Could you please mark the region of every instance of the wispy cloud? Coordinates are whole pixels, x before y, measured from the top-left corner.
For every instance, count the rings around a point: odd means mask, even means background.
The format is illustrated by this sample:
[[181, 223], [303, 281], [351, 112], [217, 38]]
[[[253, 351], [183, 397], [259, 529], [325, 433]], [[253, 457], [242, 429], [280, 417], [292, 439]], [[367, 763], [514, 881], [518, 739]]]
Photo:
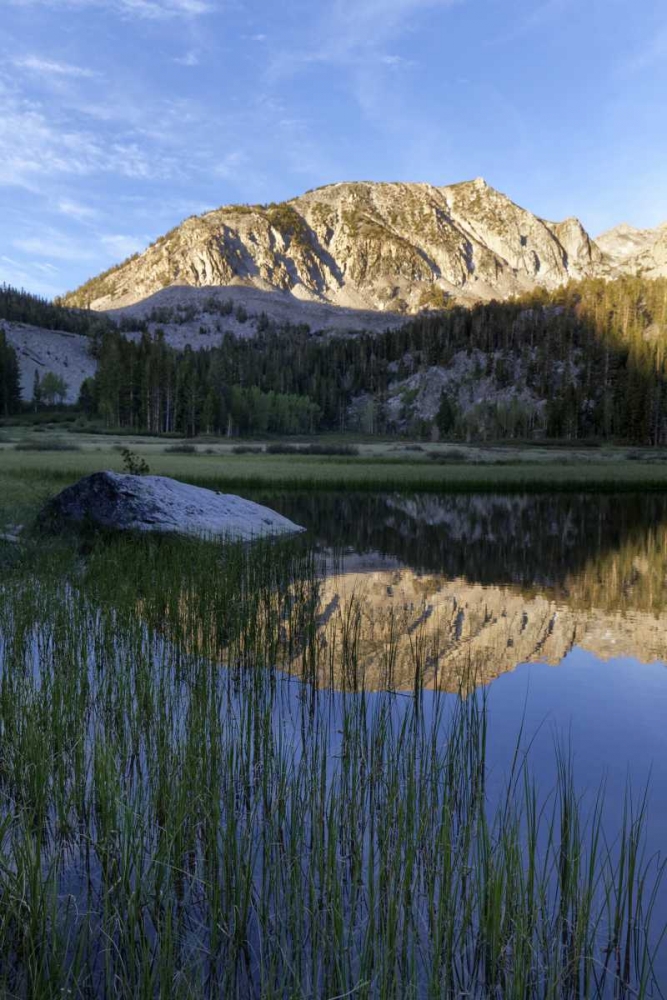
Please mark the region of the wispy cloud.
[[638, 73], [651, 68], [660, 63], [667, 63], [667, 24], [663, 29], [654, 34], [644, 45], [633, 53], [622, 65], [622, 71], [626, 74]]
[[200, 62], [199, 57], [195, 51], [190, 51], [181, 56], [174, 58], [174, 62], [185, 67], [194, 67], [198, 66]]
[[114, 259], [123, 259], [138, 251], [142, 250], [150, 242], [150, 238], [146, 236], [137, 237], [137, 236], [122, 234], [104, 234], [99, 237], [101, 245], [111, 254]]
[[337, 65], [354, 74], [358, 71], [366, 80], [390, 69], [405, 68], [411, 64], [411, 60], [393, 51], [387, 49], [409, 38], [416, 29], [417, 16], [440, 11], [462, 4], [466, 0], [334, 0], [330, 4], [322, 5], [319, 13], [299, 40], [299, 44], [277, 51], [274, 55], [268, 71], [268, 78], [275, 81], [299, 74], [314, 65]]
[[10, 5], [27, 7], [32, 6], [49, 7], [58, 10], [66, 7], [72, 10], [100, 9], [124, 15], [153, 19], [161, 19], [182, 16], [191, 17], [210, 13], [216, 9], [216, 4], [210, 0], [6, 0]]
[[99, 214], [97, 210], [69, 198], [61, 198], [58, 203], [58, 212], [62, 215], [76, 220], [83, 221], [92, 220], [98, 217]]
[[113, 174], [136, 180], [147, 180], [172, 176], [176, 168], [173, 160], [162, 151], [153, 149], [126, 135], [87, 131], [76, 126], [65, 116], [54, 115], [53, 111], [0, 89], [0, 184], [35, 188], [43, 178], [60, 176], [83, 177], [95, 175]]
[[384, 65], [396, 69], [406, 69], [414, 66], [415, 64], [414, 60], [408, 59], [402, 56], [393, 54], [385, 54], [380, 57], [380, 62]]
[[335, 0], [324, 16], [321, 26], [324, 30], [323, 41], [323, 51], [333, 57], [344, 57], [358, 50], [379, 49], [389, 41], [410, 32], [414, 18], [421, 13], [454, 6], [463, 0]]
[[[52, 284], [58, 269], [44, 262], [38, 261], [32, 261], [28, 263], [20, 262], [6, 255], [0, 255], [0, 283], [4, 282], [13, 286], [27, 288], [31, 291], [49, 298], [61, 293], [62, 289], [56, 284]], [[48, 280], [43, 279], [45, 274]]]
[[41, 263], [35, 263], [44, 273], [58, 270], [50, 261], [56, 261], [64, 263], [86, 263], [100, 259], [98, 248], [102, 248], [104, 258], [111, 260], [122, 259], [144, 248], [150, 241], [149, 236], [99, 232], [94, 233], [93, 237], [88, 233], [82, 236], [51, 227], [46, 227], [35, 233], [14, 239], [11, 244], [14, 249], [38, 259], [43, 258]]
[[234, 150], [227, 153], [214, 167], [214, 174], [219, 177], [227, 179], [234, 179], [248, 164], [248, 158], [246, 154], [243, 150]]
[[545, 0], [531, 8], [528, 13], [509, 23], [507, 29], [494, 37], [486, 41], [487, 45], [495, 46], [512, 42], [539, 29], [543, 29], [549, 22], [565, 13], [569, 7], [575, 4], [578, 0]]
[[[154, 19], [167, 18], [178, 16], [197, 16], [212, 12], [215, 8], [214, 4], [204, 0], [115, 0], [113, 6], [120, 8], [121, 12]], [[104, 0], [109, 5], [110, 0]]]
[[45, 228], [37, 235], [22, 237], [13, 240], [12, 245], [15, 249], [34, 256], [66, 262], [82, 262], [95, 260], [95, 252], [88, 241], [83, 242], [78, 238], [51, 228]]
[[72, 78], [93, 78], [99, 74], [88, 68], [42, 58], [34, 55], [29, 55], [13, 59], [13, 65], [17, 68], [43, 76], [67, 77]]

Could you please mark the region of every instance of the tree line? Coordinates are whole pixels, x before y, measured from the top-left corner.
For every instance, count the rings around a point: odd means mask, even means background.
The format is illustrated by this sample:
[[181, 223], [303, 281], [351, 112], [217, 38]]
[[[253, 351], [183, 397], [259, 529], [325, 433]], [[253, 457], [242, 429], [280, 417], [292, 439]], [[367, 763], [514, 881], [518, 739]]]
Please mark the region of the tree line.
[[102, 314], [86, 310], [67, 308], [57, 303], [6, 284], [0, 284], [0, 320], [23, 323], [47, 329], [75, 333], [87, 336], [101, 335], [114, 329], [115, 325], [111, 319]]
[[21, 391], [18, 362], [15, 350], [7, 339], [4, 329], [0, 325], [0, 416], [9, 416], [20, 411], [21, 407]]
[[[97, 344], [98, 372], [82, 389], [82, 406], [110, 425], [159, 433], [278, 433], [358, 429], [353, 403], [364, 398], [373, 412], [365, 430], [386, 433], [396, 429], [394, 411], [385, 404], [399, 382], [435, 366], [446, 369], [460, 352], [475, 357], [475, 376], [511, 393], [502, 403], [477, 405], [488, 410], [483, 425], [488, 436], [543, 436], [576, 440], [590, 437], [667, 444], [667, 389], [665, 351], [667, 343], [667, 281], [626, 278], [611, 282], [591, 280], [569, 285], [554, 292], [539, 291], [515, 300], [422, 314], [399, 328], [381, 334], [313, 335], [305, 328], [264, 323], [255, 336], [241, 339], [227, 333], [218, 348], [178, 351], [168, 346], [160, 333], [132, 342], [116, 331], [104, 334]], [[443, 436], [455, 438], [473, 434], [454, 393], [444, 393], [434, 422]], [[520, 401], [511, 395], [518, 381], [541, 404], [539, 410], [523, 412]], [[408, 431], [431, 434], [431, 425], [418, 422]]]
[[315, 432], [321, 426], [321, 414], [317, 403], [304, 395], [285, 392], [228, 379], [223, 365], [224, 349], [193, 351], [189, 346], [180, 352], [167, 345], [162, 334], [152, 337], [145, 332], [139, 341], [125, 339], [120, 333], [104, 336], [98, 347], [98, 369], [96, 375], [83, 383], [78, 403], [86, 414], [102, 418], [107, 426], [158, 434], [176, 433], [191, 437], [200, 434], [306, 434]]
[[[401, 327], [382, 333], [312, 334], [306, 326], [277, 325], [264, 316], [251, 337], [239, 338], [228, 332], [217, 347], [197, 351], [172, 349], [159, 331], [129, 340], [109, 317], [61, 307], [5, 286], [0, 289], [0, 317], [89, 335], [98, 373], [83, 384], [79, 405], [87, 415], [112, 427], [153, 433], [280, 434], [357, 430], [373, 433], [402, 432], [455, 439], [543, 437], [577, 440], [592, 438], [651, 444], [667, 444], [667, 397], [665, 347], [667, 343], [667, 281], [628, 277], [609, 282], [599, 279], [574, 283], [552, 292], [541, 290], [515, 300], [422, 313]], [[429, 420], [412, 411], [411, 377], [434, 369], [449, 370], [467, 357], [470, 385], [492, 387], [494, 391], [465, 407], [450, 380]], [[16, 355], [3, 335], [0, 350], [0, 413], [16, 412], [21, 406]], [[46, 404], [62, 399], [61, 387], [45, 384], [35, 394]], [[233, 310], [231, 301], [217, 304], [222, 319]]]

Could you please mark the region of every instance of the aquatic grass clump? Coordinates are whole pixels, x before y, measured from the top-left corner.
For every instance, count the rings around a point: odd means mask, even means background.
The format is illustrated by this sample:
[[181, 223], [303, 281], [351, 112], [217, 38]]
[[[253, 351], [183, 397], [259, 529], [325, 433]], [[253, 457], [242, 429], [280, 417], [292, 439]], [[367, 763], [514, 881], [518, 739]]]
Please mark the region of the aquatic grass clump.
[[600, 794], [587, 809], [578, 792], [570, 759], [560, 754], [555, 789], [537, 789], [519, 752], [500, 795], [489, 788], [487, 750], [488, 706], [483, 692], [454, 696], [422, 690], [422, 650], [415, 640], [415, 687], [410, 697], [364, 690], [359, 631], [352, 623], [345, 636], [348, 691], [332, 692], [288, 675], [321, 677], [329, 663], [318, 625], [319, 562], [303, 539], [252, 546], [194, 543], [172, 538], [97, 538], [84, 556], [28, 552], [3, 581], [0, 621], [0, 994], [11, 996], [292, 998], [297, 996], [539, 998], [651, 996], [659, 979], [660, 929], [653, 920], [662, 874], [657, 860], [642, 856], [646, 804], [628, 794], [624, 817], [608, 816]]
[[81, 446], [69, 440], [57, 439], [45, 439], [25, 440], [14, 444], [14, 450], [24, 452], [81, 452]]

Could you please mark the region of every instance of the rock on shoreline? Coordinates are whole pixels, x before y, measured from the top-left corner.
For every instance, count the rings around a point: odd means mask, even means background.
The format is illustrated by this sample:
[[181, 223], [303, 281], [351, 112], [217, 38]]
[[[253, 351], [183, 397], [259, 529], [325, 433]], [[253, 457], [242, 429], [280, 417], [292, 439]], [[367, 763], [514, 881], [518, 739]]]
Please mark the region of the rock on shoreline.
[[264, 537], [295, 533], [306, 530], [271, 509], [243, 498], [191, 485], [163, 476], [140, 476], [104, 471], [87, 476], [54, 497], [42, 510], [42, 522], [53, 525], [89, 523], [111, 529], [176, 533], [199, 537], [213, 537], [247, 541]]

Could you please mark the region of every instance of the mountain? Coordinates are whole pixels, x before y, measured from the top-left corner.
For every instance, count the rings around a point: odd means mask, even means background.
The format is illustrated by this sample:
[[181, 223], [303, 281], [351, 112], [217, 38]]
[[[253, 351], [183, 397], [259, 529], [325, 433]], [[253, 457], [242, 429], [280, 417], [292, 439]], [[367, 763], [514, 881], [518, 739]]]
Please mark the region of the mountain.
[[554, 224], [535, 216], [480, 179], [442, 187], [421, 183], [339, 183], [316, 189], [287, 202], [265, 206], [231, 205], [188, 219], [139, 254], [85, 284], [65, 297], [65, 304], [103, 310], [129, 306], [173, 285], [201, 287], [243, 285], [266, 291], [280, 291], [298, 299], [357, 309], [385, 310], [402, 313], [443, 306], [451, 299], [469, 303], [504, 297], [539, 287], [555, 288], [567, 281], [609, 271], [612, 265], [576, 218]]
[[639, 229], [624, 223], [600, 235], [596, 241], [615, 273], [638, 274], [644, 277], [654, 278], [667, 276], [667, 222], [654, 229]]

